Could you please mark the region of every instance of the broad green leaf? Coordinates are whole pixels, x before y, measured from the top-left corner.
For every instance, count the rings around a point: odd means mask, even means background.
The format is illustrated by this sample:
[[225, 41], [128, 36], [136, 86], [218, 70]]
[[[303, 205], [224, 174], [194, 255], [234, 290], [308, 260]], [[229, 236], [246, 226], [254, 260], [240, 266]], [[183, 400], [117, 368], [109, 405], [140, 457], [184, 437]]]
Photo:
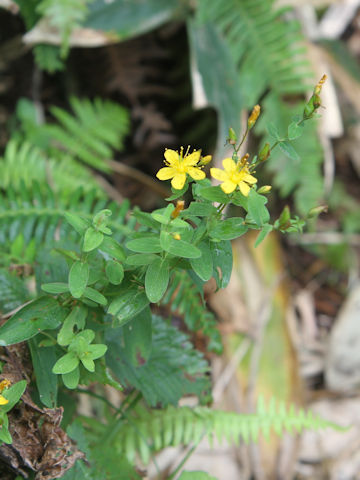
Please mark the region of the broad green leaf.
[[300, 124], [300, 125], [296, 122], [292, 122], [288, 127], [288, 138], [291, 140], [293, 140], [299, 137], [303, 134], [304, 130], [304, 124]]
[[86, 220], [75, 214], [66, 212], [68, 213], [65, 213], [65, 218], [70, 225], [81, 235], [83, 235], [89, 226], [89, 222]]
[[273, 226], [269, 224], [265, 224], [262, 228], [258, 235], [254, 244], [255, 249], [267, 236], [273, 229]]
[[[4, 425], [1, 430], [0, 428], [0, 441], [1, 441], [7, 444], [12, 444], [12, 438], [10, 433], [6, 427]], [[21, 478], [23, 478], [22, 476]]]
[[84, 25], [85, 27], [105, 32], [109, 32], [112, 38], [117, 38], [123, 41], [128, 38], [134, 37], [152, 30], [169, 21], [178, 13], [179, 6], [177, 0], [138, 0], [134, 2], [125, 0], [118, 0], [114, 2], [105, 2], [102, 0], [95, 0], [88, 5], [89, 13]]
[[269, 221], [270, 217], [269, 213], [265, 205], [267, 203], [267, 199], [264, 195], [260, 195], [253, 189], [251, 189], [248, 196], [248, 213], [251, 218], [256, 224], [259, 228], [260, 227]]
[[132, 287], [119, 294], [110, 304], [108, 309], [108, 313], [116, 317], [116, 321], [114, 322], [116, 326], [121, 326], [139, 314], [149, 303], [149, 301], [146, 295], [144, 290], [137, 287]]
[[69, 288], [71, 295], [75, 298], [80, 298], [84, 293], [88, 282], [89, 276], [89, 264], [86, 262], [76, 261], [72, 266], [69, 273]]
[[125, 254], [123, 247], [111, 237], [105, 237], [102, 242], [100, 247], [99, 248], [101, 251], [106, 253], [111, 256], [117, 260], [122, 261], [124, 261], [126, 257]]
[[62, 379], [63, 381], [65, 386], [70, 389], [74, 389], [78, 386], [80, 377], [80, 371], [78, 366], [74, 370], [68, 373], [64, 374], [62, 374]]
[[[238, 86], [238, 79], [237, 67], [231, 54], [230, 50], [223, 37], [213, 22], [201, 23], [187, 19], [187, 29], [190, 47], [191, 63], [190, 61], [192, 79], [198, 78], [200, 79], [205, 98], [206, 105], [214, 107], [217, 110], [219, 121], [217, 150], [222, 149], [228, 135], [228, 130], [230, 125], [236, 132], [240, 129], [240, 118], [239, 113], [243, 107], [242, 103], [241, 92]], [[193, 82], [194, 92], [195, 97], [195, 82]]]
[[89, 227], [86, 231], [84, 237], [83, 251], [85, 252], [89, 252], [99, 247], [102, 243], [104, 239], [104, 234], [101, 232], [96, 230], [92, 227]]
[[204, 198], [213, 202], [216, 202], [226, 204], [230, 202], [230, 198], [229, 195], [225, 194], [219, 185], [215, 187], [206, 187], [199, 190], [199, 195]]
[[205, 282], [209, 280], [212, 276], [213, 270], [213, 262], [212, 255], [208, 241], [202, 241], [198, 246], [202, 254], [202, 256], [196, 259], [191, 259], [190, 262], [193, 269], [198, 276]]
[[[216, 281], [218, 288], [226, 288], [230, 280], [233, 264], [232, 247], [230, 241], [223, 241], [219, 242], [214, 242], [210, 243], [214, 266], [213, 275]], [[221, 272], [221, 277], [219, 272], [219, 268]]]
[[177, 240], [170, 234], [166, 234], [168, 235], [163, 237], [166, 238], [166, 243], [162, 241], [162, 246], [164, 250], [173, 255], [184, 258], [197, 258], [201, 257], [201, 251], [196, 247], [190, 243], [186, 242], [182, 240]]
[[55, 298], [47, 296], [43, 296], [31, 302], [6, 321], [0, 328], [0, 345], [3, 346], [15, 344], [29, 339], [44, 330], [57, 328], [67, 315], [68, 309], [60, 306]]
[[111, 260], [106, 263], [105, 272], [106, 270], [106, 275], [110, 282], [111, 283], [115, 285], [119, 285], [122, 281], [124, 277], [124, 269], [121, 263], [118, 262], [114, 260]]
[[104, 344], [92, 344], [87, 347], [88, 352], [90, 357], [95, 360], [96, 359], [100, 358], [105, 355], [106, 352], [108, 347]]
[[82, 357], [81, 360], [81, 362], [86, 369], [91, 372], [94, 372], [95, 370], [95, 364], [92, 358], [86, 357]]
[[148, 298], [152, 303], [156, 303], [160, 301], [164, 294], [167, 288], [169, 281], [169, 266], [167, 262], [159, 258], [150, 264], [146, 272], [145, 281], [145, 290]]
[[94, 289], [90, 287], [85, 288], [84, 297], [89, 299], [99, 304], [104, 306], [107, 305], [107, 299], [101, 293]]
[[231, 240], [239, 237], [247, 232], [248, 228], [245, 224], [244, 219], [240, 217], [233, 217], [225, 220], [219, 221], [214, 227], [209, 230], [210, 237], [217, 241], [222, 240]]
[[126, 354], [130, 361], [135, 366], [139, 366], [146, 363], [151, 353], [152, 345], [152, 315], [149, 307], [144, 310], [130, 322], [127, 323], [123, 328], [124, 341]]
[[150, 264], [158, 258], [159, 258], [158, 255], [152, 254], [133, 254], [135, 255], [131, 255], [126, 258], [126, 264], [134, 266], [141, 266]]
[[186, 218], [190, 216], [194, 216], [203, 217], [203, 216], [208, 217], [217, 212], [216, 208], [212, 205], [208, 203], [206, 203], [192, 202], [187, 209], [182, 212], [181, 211], [181, 216]]
[[57, 403], [57, 398], [58, 380], [57, 376], [52, 373], [52, 367], [56, 361], [55, 347], [42, 347], [38, 345], [42, 340], [41, 336], [37, 336], [37, 337], [30, 339], [28, 343], [30, 350], [35, 377], [37, 387], [42, 404], [49, 408], [55, 408]]
[[42, 283], [41, 288], [44, 292], [52, 294], [60, 294], [64, 293], [69, 292], [69, 285], [66, 283], [58, 282], [54, 282], [52, 283], [43, 284]]
[[2, 395], [9, 401], [6, 405], [1, 406], [1, 410], [4, 412], [7, 412], [11, 410], [18, 402], [25, 391], [27, 384], [26, 380], [21, 380], [13, 385], [8, 389], [4, 391]]
[[298, 154], [291, 144], [289, 142], [285, 141], [284, 141], [280, 143], [279, 142], [279, 147], [287, 156], [293, 160], [300, 160], [300, 158]]
[[218, 480], [214, 477], [205, 472], [199, 471], [184, 471], [177, 480]]
[[140, 253], [159, 253], [163, 251], [162, 246], [161, 248], [159, 236], [155, 235], [148, 236], [144, 236], [127, 242], [126, 246], [129, 250]]
[[158, 230], [160, 226], [159, 225], [157, 221], [153, 219], [150, 213], [143, 212], [138, 209], [138, 207], [135, 207], [132, 213], [132, 216], [134, 216], [140, 224], [156, 230]]
[[83, 329], [85, 325], [86, 318], [88, 313], [88, 309], [84, 305], [80, 305], [73, 308], [71, 312], [64, 321], [64, 322], [59, 332], [57, 337], [57, 341], [59, 345], [64, 346], [68, 345], [74, 337], [74, 330], [75, 324], [79, 330]]
[[65, 354], [65, 355], [58, 359], [54, 366], [53, 365], [52, 372], [55, 374], [65, 374], [71, 372], [77, 367], [79, 363], [79, 359], [75, 353], [76, 352], [69, 352]]
[[267, 126], [267, 131], [268, 129], [269, 134], [273, 139], [278, 140], [281, 138], [277, 127], [274, 123], [270, 122]]

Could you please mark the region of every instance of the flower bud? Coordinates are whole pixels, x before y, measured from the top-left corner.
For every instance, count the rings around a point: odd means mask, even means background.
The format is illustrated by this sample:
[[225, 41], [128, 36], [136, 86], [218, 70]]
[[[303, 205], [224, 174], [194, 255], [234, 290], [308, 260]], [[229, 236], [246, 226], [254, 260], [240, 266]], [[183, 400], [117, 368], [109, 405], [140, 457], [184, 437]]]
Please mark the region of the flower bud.
[[174, 219], [178, 217], [180, 213], [184, 208], [185, 203], [184, 200], [178, 200], [175, 208], [171, 214], [171, 217]]
[[230, 127], [229, 130], [228, 140], [229, 144], [234, 145], [236, 145], [237, 141], [237, 136], [233, 128]]
[[199, 161], [198, 166], [204, 166], [211, 162], [212, 158], [212, 156], [211, 155], [207, 155], [203, 157], [201, 157], [200, 163]]
[[291, 217], [290, 210], [289, 206], [285, 206], [283, 210], [280, 215], [279, 220], [278, 218], [279, 222], [280, 229], [285, 229], [289, 226], [289, 222]]
[[257, 193], [262, 194], [266, 194], [270, 192], [272, 188], [271, 186], [267, 185], [265, 186], [260, 187], [257, 191]]
[[254, 126], [260, 114], [260, 105], [255, 105], [249, 118], [247, 124], [249, 130]]
[[328, 211], [328, 207], [327, 205], [324, 205], [320, 206], [314, 207], [310, 209], [307, 215], [307, 218], [314, 218], [323, 213]]
[[180, 240], [181, 238], [180, 234], [176, 233], [175, 233], [172, 235], [175, 240]]
[[266, 143], [260, 151], [258, 157], [260, 162], [262, 162], [266, 160], [270, 155], [271, 151], [270, 144], [268, 143]]

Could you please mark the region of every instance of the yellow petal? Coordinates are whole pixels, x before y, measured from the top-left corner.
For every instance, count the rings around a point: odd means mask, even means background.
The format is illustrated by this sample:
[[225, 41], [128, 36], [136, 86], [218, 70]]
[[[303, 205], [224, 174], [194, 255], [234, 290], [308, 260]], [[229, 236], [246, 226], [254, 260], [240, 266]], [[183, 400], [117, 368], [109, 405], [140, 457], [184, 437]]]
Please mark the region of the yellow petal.
[[198, 168], [192, 167], [188, 167], [187, 172], [194, 180], [201, 180], [205, 178], [205, 172], [204, 172]]
[[239, 187], [241, 192], [244, 196], [248, 196], [250, 189], [249, 185], [246, 183], [242, 181], [239, 183]]
[[164, 156], [167, 162], [172, 166], [174, 166], [178, 164], [179, 162], [179, 153], [171, 149], [166, 149]]
[[4, 397], [1, 395], [0, 396], [0, 405], [5, 405], [10, 401], [8, 400]]
[[195, 151], [183, 159], [183, 165], [186, 166], [192, 166], [196, 165], [199, 162], [200, 158], [201, 152], [199, 149], [199, 151]]
[[183, 187], [185, 183], [186, 179], [186, 174], [184, 173], [176, 173], [176, 174], [173, 179], [172, 178], [171, 184], [174, 189], [181, 190]]
[[226, 181], [228, 178], [228, 176], [226, 172], [225, 171], [218, 168], [211, 168], [210, 171], [211, 176], [216, 179], [222, 181]]
[[257, 179], [253, 176], [249, 174], [245, 174], [243, 177], [243, 180], [250, 184], [253, 184], [257, 182]]
[[234, 161], [230, 158], [225, 158], [222, 162], [224, 168], [226, 172], [230, 173], [234, 171], [236, 169], [236, 165]]
[[235, 189], [237, 185], [233, 182], [229, 180], [228, 180], [221, 184], [221, 188], [224, 192], [224, 193], [228, 194], [232, 193]]
[[170, 167], [164, 167], [159, 170], [156, 175], [160, 180], [167, 180], [174, 177], [175, 176], [177, 172], [174, 168]]

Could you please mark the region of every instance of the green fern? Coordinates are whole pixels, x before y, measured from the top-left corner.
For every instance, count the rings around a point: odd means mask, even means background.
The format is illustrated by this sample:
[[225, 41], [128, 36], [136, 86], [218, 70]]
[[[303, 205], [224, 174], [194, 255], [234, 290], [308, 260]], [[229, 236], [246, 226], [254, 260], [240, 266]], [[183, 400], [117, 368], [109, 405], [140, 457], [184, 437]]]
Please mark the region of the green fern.
[[278, 403], [273, 399], [267, 407], [261, 397], [258, 403], [257, 413], [252, 414], [240, 414], [213, 410], [203, 407], [190, 408], [186, 407], [177, 408], [172, 407], [162, 410], [143, 411], [137, 418], [132, 418], [122, 426], [116, 441], [116, 448], [125, 454], [130, 461], [134, 460], [136, 453], [139, 453], [144, 463], [148, 463], [153, 453], [169, 446], [187, 445], [191, 443], [195, 445], [203, 438], [207, 438], [211, 445], [215, 437], [221, 443], [224, 439], [229, 443], [238, 445], [241, 440], [247, 443], [251, 441], [257, 441], [260, 434], [268, 438], [272, 430], [280, 436], [285, 431], [292, 433], [300, 432], [304, 429], [311, 429], [316, 430], [330, 427], [339, 430], [345, 430], [333, 423], [300, 409], [296, 411], [295, 407], [286, 408], [285, 403]]
[[[256, 126], [256, 133], [266, 136], [266, 125], [272, 122], [278, 127], [280, 132], [285, 134], [292, 117], [303, 106], [297, 102], [297, 107], [291, 108], [284, 101], [285, 97], [303, 96], [313, 88], [313, 74], [306, 56], [305, 42], [297, 22], [283, 19], [286, 9], [275, 9], [273, 0], [230, 0], [226, 2], [215, 0], [211, 2], [201, 0], [198, 4], [197, 17], [200, 22], [213, 22], [225, 39], [239, 73], [238, 84], [244, 106], [249, 109], [265, 94], [262, 104], [262, 114]], [[295, 145], [301, 159], [297, 162], [285, 157], [278, 149], [268, 162], [270, 170], [276, 173], [275, 182], [284, 196], [294, 191], [297, 208], [304, 214], [322, 197], [323, 186], [321, 168], [323, 154], [316, 133], [312, 127]]]
[[42, 44], [40, 45], [36, 45], [33, 50], [35, 60], [39, 68], [51, 74], [64, 69], [65, 65], [60, 56], [60, 48], [54, 45], [48, 45]]
[[68, 54], [70, 36], [73, 30], [81, 25], [84, 21], [88, 12], [87, 6], [86, 4], [93, 0], [41, 0], [37, 7], [36, 12], [44, 16], [51, 26], [58, 30], [61, 38], [61, 57], [63, 58]]
[[[66, 111], [57, 107], [53, 107], [49, 109], [60, 125], [45, 125], [47, 135], [71, 156], [97, 169], [104, 171], [111, 170], [106, 161], [112, 158], [114, 149], [122, 150], [123, 144], [123, 139], [128, 130], [129, 124], [128, 114], [125, 109], [113, 102], [109, 101], [105, 101], [98, 98], [92, 102], [86, 98], [82, 100], [72, 97], [70, 100], [70, 104], [74, 112], [74, 116]], [[59, 155], [57, 148], [53, 153]]]
[[48, 159], [42, 150], [33, 146], [29, 143], [25, 142], [21, 143], [14, 140], [10, 140], [7, 145], [3, 158], [0, 159], [0, 187], [5, 190], [11, 188], [18, 191], [23, 188], [30, 189], [35, 180], [43, 189], [45, 185], [51, 184], [53, 191], [62, 197], [67, 197], [73, 194], [73, 192], [80, 188], [85, 192], [92, 190], [96, 191], [96, 196], [100, 198], [104, 198], [105, 194], [100, 188], [95, 179], [87, 169], [72, 159], [64, 157], [57, 159]]
[[162, 301], [163, 304], [170, 305], [171, 312], [177, 312], [184, 316], [185, 323], [189, 330], [195, 332], [200, 331], [209, 338], [208, 350], [221, 354], [222, 348], [221, 336], [217, 327], [217, 323], [214, 315], [206, 308], [202, 298], [203, 292], [194, 287], [194, 280], [185, 272], [179, 271], [174, 273], [169, 288]]

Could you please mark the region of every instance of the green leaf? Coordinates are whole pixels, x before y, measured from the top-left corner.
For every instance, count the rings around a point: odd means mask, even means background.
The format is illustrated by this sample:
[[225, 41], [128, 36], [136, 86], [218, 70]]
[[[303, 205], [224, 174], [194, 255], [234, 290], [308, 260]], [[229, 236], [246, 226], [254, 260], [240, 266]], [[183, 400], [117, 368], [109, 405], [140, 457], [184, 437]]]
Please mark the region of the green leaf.
[[153, 219], [150, 213], [143, 212], [137, 207], [135, 207], [132, 213], [132, 217], [133, 215], [137, 220], [139, 224], [144, 225], [152, 229], [158, 230], [159, 229], [159, 225], [157, 221]]
[[290, 158], [296, 161], [301, 159], [296, 151], [289, 142], [285, 141], [284, 141], [280, 143], [279, 144], [279, 148]]
[[304, 130], [304, 124], [300, 124], [300, 125], [296, 122], [292, 122], [288, 127], [288, 138], [291, 140], [293, 140], [299, 137], [303, 134]]
[[96, 230], [92, 227], [90, 227], [86, 230], [84, 238], [83, 251], [85, 252], [89, 252], [99, 247], [102, 243], [104, 239], [104, 234], [101, 232]]
[[280, 140], [280, 138], [281, 138], [277, 127], [274, 123], [270, 122], [267, 126], [267, 131], [268, 129], [269, 134], [272, 138], [276, 140]]
[[56, 361], [55, 347], [42, 347], [39, 345], [43, 339], [40, 335], [35, 338], [30, 339], [28, 343], [30, 350], [37, 388], [39, 393], [39, 397], [43, 405], [49, 408], [55, 408], [57, 404], [57, 398], [58, 380], [57, 376], [52, 373], [52, 366]]
[[218, 480], [214, 477], [205, 472], [199, 471], [183, 471], [178, 480]]
[[248, 196], [248, 213], [251, 218], [256, 224], [259, 228], [260, 227], [269, 221], [270, 217], [269, 213], [265, 205], [267, 203], [267, 199], [264, 195], [260, 195], [253, 189], [251, 189]]
[[254, 246], [256, 248], [266, 237], [273, 229], [273, 226], [269, 224], [264, 224], [256, 239]]
[[87, 347], [87, 349], [89, 356], [90, 357], [94, 360], [103, 357], [106, 352], [108, 347], [104, 344], [92, 344]]
[[211, 251], [210, 246], [208, 241], [204, 241], [197, 245], [202, 254], [200, 258], [196, 259], [191, 259], [190, 262], [193, 269], [196, 274], [205, 282], [209, 280], [212, 276], [213, 270], [213, 260]]
[[78, 386], [80, 378], [80, 371], [78, 366], [74, 370], [68, 373], [64, 374], [62, 374], [62, 379], [63, 381], [65, 386], [70, 389], [74, 389]]
[[126, 257], [123, 247], [117, 242], [112, 238], [108, 237], [105, 237], [102, 242], [100, 247], [99, 248], [101, 251], [106, 253], [111, 256], [117, 260], [122, 261], [124, 261]]
[[69, 310], [60, 306], [55, 298], [47, 296], [43, 296], [33, 301], [27, 305], [10, 318], [7, 322], [0, 327], [0, 346], [6, 346], [21, 342], [29, 339], [44, 330], [57, 328], [66, 316]]
[[144, 310], [130, 322], [127, 323], [123, 328], [124, 341], [126, 356], [134, 366], [144, 365], [148, 361], [152, 348], [152, 315], [149, 307]]
[[11, 255], [15, 257], [21, 258], [23, 252], [24, 246], [24, 236], [20, 233], [15, 239], [11, 245], [10, 250]]
[[147, 265], [153, 262], [160, 257], [157, 256], [159, 255], [151, 254], [135, 254], [127, 257], [126, 262], [126, 264], [134, 266], [140, 266]]
[[233, 217], [225, 220], [219, 221], [214, 227], [209, 230], [210, 237], [217, 241], [222, 240], [231, 240], [239, 237], [247, 232], [248, 228], [245, 224], [244, 219], [240, 217]]
[[89, 276], [89, 264], [86, 262], [76, 261], [72, 266], [69, 273], [69, 288], [71, 295], [75, 298], [80, 298], [84, 293], [88, 282]]
[[89, 5], [89, 12], [84, 27], [111, 33], [111, 38], [117, 38], [123, 40], [145, 33], [156, 28], [172, 19], [177, 12], [179, 6], [176, 0], [157, 0], [153, 1], [143, 0], [139, 0], [135, 2], [130, 2], [122, 0], [109, 3], [102, 0], [94, 0]]
[[163, 232], [164, 234], [161, 239], [162, 241], [162, 246], [164, 250], [173, 255], [184, 258], [197, 258], [201, 257], [201, 252], [198, 248], [191, 244], [182, 240], [177, 240], [170, 234]]
[[210, 217], [213, 214], [217, 212], [216, 208], [212, 205], [208, 203], [191, 202], [188, 208], [181, 212], [181, 216], [185, 217], [186, 218], [190, 216], [206, 217]]
[[85, 368], [87, 370], [90, 372], [94, 372], [95, 370], [95, 364], [92, 358], [88, 357], [82, 357], [81, 360], [81, 362]]
[[104, 306], [107, 305], [107, 301], [106, 297], [96, 290], [90, 287], [85, 288], [84, 297], [89, 299], [99, 304]]
[[[1, 430], [0, 428], [0, 441], [2, 441], [7, 444], [12, 444], [12, 438], [9, 431], [8, 430], [4, 425]], [[21, 478], [23, 478], [22, 476]]]
[[88, 227], [89, 227], [90, 222], [86, 220], [75, 214], [66, 212], [65, 214], [65, 218], [70, 225], [81, 235], [83, 235]]
[[126, 247], [130, 250], [135, 252], [144, 253], [159, 253], [163, 251], [162, 246], [161, 248], [159, 236], [155, 235], [147, 236], [143, 236], [139, 238], [127, 242]]
[[226, 204], [230, 202], [231, 200], [229, 196], [230, 195], [225, 194], [219, 185], [214, 187], [205, 187], [199, 190], [198, 194], [202, 197], [213, 202], [216, 202]]
[[52, 369], [53, 374], [65, 374], [73, 371], [77, 367], [79, 363], [79, 359], [74, 351], [70, 351], [60, 358], [59, 358], [55, 364]]
[[42, 283], [41, 288], [44, 292], [52, 294], [60, 294], [64, 293], [69, 292], [69, 285], [66, 283], [58, 282], [54, 282], [52, 283], [43, 284]]
[[205, 95], [205, 104], [216, 108], [219, 119], [218, 136], [218, 149], [222, 148], [228, 135], [228, 130], [230, 125], [236, 132], [240, 129], [240, 119], [239, 112], [243, 108], [241, 95], [241, 91], [238, 87], [238, 75], [232, 53], [225, 41], [223, 36], [216, 27], [212, 21], [207, 23], [194, 21], [187, 19], [187, 30], [189, 39], [191, 60], [191, 72], [192, 78], [198, 78], [201, 83], [202, 89]]
[[138, 315], [149, 303], [149, 301], [146, 295], [144, 290], [137, 287], [131, 287], [130, 289], [128, 288], [124, 291], [109, 304], [108, 313], [116, 317], [116, 326], [120, 326], [123, 325], [130, 320]]
[[106, 275], [109, 280], [111, 284], [117, 285], [121, 284], [122, 281], [124, 277], [124, 269], [122, 265], [118, 262], [114, 260], [111, 260], [106, 263], [105, 272], [106, 270]]
[[[211, 243], [210, 246], [212, 252], [213, 262], [214, 266], [213, 275], [216, 281], [218, 288], [225, 288], [228, 284], [230, 280], [233, 264], [232, 247], [230, 241], [223, 241], [221, 242]], [[220, 277], [219, 270], [222, 272]]]
[[1, 406], [1, 410], [5, 413], [9, 411], [18, 403], [21, 398], [21, 397], [25, 391], [27, 383], [26, 380], [21, 380], [13, 385], [8, 389], [3, 392], [3, 396], [9, 401], [6, 405]]
[[64, 322], [58, 334], [57, 339], [57, 343], [62, 346], [69, 345], [74, 337], [74, 330], [75, 324], [80, 331], [84, 328], [86, 319], [88, 313], [88, 309], [84, 305], [80, 305], [73, 308], [71, 312], [67, 317]]
[[145, 290], [148, 298], [152, 303], [156, 303], [160, 301], [164, 294], [167, 288], [169, 281], [169, 267], [168, 262], [164, 260], [159, 258], [150, 264], [146, 272], [145, 281]]

